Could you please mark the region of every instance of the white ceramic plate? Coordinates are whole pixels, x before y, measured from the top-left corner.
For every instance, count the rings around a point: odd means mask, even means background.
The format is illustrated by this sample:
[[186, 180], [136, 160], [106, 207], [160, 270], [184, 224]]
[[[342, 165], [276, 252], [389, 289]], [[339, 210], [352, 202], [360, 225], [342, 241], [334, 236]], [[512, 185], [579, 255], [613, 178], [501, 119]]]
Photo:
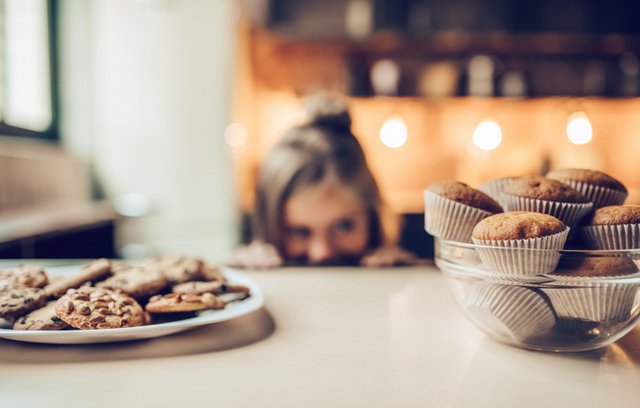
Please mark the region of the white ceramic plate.
[[[116, 342], [132, 340], [154, 338], [187, 330], [200, 326], [232, 319], [248, 314], [259, 309], [264, 303], [264, 295], [258, 284], [243, 273], [236, 270], [224, 269], [224, 274], [231, 283], [244, 285], [250, 288], [251, 296], [244, 300], [230, 303], [222, 310], [216, 310], [201, 312], [197, 316], [176, 321], [145, 326], [115, 329], [87, 330], [30, 331], [22, 330], [0, 329], [0, 338], [35, 343], [68, 344], [82, 344]], [[67, 267], [53, 267], [45, 269], [50, 276], [72, 274], [78, 270], [79, 266]]]

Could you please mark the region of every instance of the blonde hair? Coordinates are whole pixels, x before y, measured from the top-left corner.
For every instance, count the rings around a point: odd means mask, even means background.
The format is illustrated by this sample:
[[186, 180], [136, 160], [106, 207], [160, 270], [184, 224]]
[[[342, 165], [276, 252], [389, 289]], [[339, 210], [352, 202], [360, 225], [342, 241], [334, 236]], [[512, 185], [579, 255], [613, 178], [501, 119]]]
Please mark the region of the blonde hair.
[[273, 245], [282, 252], [283, 246], [283, 209], [286, 202], [290, 197], [302, 188], [319, 183], [333, 176], [337, 181], [353, 190], [359, 196], [370, 219], [370, 236], [368, 249], [396, 242], [399, 230], [397, 219], [383, 202], [378, 186], [368, 167], [364, 153], [361, 146], [351, 131], [351, 119], [346, 105], [342, 100], [324, 95], [320, 95], [308, 99], [305, 106], [308, 111], [309, 118], [308, 122], [290, 129], [272, 149], [263, 164], [258, 178], [256, 196], [256, 208], [253, 227], [256, 238]]

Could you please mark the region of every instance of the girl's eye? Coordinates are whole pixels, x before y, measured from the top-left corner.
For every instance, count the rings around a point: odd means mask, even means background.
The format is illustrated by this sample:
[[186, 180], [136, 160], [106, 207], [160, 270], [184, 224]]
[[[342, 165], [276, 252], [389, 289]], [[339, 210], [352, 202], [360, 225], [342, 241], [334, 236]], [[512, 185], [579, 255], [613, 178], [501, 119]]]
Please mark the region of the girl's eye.
[[344, 234], [348, 233], [352, 231], [354, 227], [354, 223], [353, 220], [345, 219], [344, 220], [340, 220], [334, 224], [334, 231], [339, 234]]
[[308, 228], [304, 227], [287, 227], [286, 231], [288, 236], [293, 239], [300, 239], [298, 240], [308, 239], [310, 236], [310, 231]]

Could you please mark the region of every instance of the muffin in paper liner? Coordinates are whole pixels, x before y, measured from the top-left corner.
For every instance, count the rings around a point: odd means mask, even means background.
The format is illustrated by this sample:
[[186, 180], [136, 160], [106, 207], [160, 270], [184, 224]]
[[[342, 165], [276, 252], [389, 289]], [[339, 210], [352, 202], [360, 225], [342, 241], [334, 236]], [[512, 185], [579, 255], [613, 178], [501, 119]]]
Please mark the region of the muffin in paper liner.
[[474, 226], [481, 220], [493, 214], [487, 211], [454, 201], [436, 194], [426, 189], [424, 193], [425, 207], [425, 230], [430, 234], [441, 239], [460, 242], [471, 242], [471, 236]]
[[559, 319], [567, 319], [582, 322], [582, 326], [588, 322], [593, 322], [598, 325], [624, 322], [629, 319], [635, 308], [637, 313], [637, 304], [640, 300], [637, 296], [640, 290], [640, 285], [620, 284], [605, 282], [594, 282], [592, 278], [575, 278], [564, 278], [571, 283], [571, 287], [545, 288], [540, 289], [549, 299]]
[[544, 274], [554, 271], [558, 263], [560, 256], [559, 250], [563, 248], [570, 230], [569, 226], [563, 231], [551, 235], [535, 238], [515, 240], [482, 240], [473, 238], [473, 243], [479, 246], [477, 250], [484, 265], [489, 269], [499, 273], [520, 276], [532, 276]]
[[541, 295], [530, 289], [524, 287], [506, 284], [504, 285], [492, 283], [478, 283], [475, 289], [466, 300], [469, 312], [483, 325], [490, 326], [492, 332], [501, 334], [503, 338], [516, 342], [520, 342], [532, 337], [539, 336], [552, 329], [556, 322], [556, 317], [546, 300]]
[[593, 208], [594, 210], [601, 207], [615, 205], [619, 205], [623, 204], [629, 194], [624, 191], [617, 190], [610, 188], [599, 186], [581, 181], [566, 179], [562, 179], [561, 181], [566, 184], [579, 191], [593, 203]]
[[514, 180], [514, 177], [505, 177], [503, 178], [495, 179], [483, 184], [479, 185], [478, 188], [481, 191], [485, 193], [495, 200], [504, 208], [506, 207], [506, 203], [503, 199], [502, 190], [509, 184]]
[[570, 227], [576, 226], [584, 216], [592, 210], [593, 206], [592, 202], [584, 203], [574, 203], [562, 202], [534, 199], [525, 197], [515, 196], [503, 193], [503, 198], [507, 211], [526, 211], [542, 213], [551, 215], [561, 220]]
[[582, 227], [580, 231], [584, 242], [589, 248], [607, 250], [640, 249], [640, 224], [616, 224], [614, 225], [594, 225]]

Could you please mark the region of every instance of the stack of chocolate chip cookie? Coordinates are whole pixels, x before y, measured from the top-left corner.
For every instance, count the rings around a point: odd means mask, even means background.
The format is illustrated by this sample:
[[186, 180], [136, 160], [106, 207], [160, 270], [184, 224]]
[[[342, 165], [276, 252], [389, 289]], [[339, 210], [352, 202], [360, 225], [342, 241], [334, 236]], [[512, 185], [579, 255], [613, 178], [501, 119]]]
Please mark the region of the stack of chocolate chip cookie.
[[13, 330], [57, 330], [76, 329], [85, 330], [133, 327], [151, 324], [162, 316], [164, 321], [189, 313], [213, 309], [223, 309], [229, 302], [243, 300], [250, 295], [248, 287], [240, 285], [229, 284], [220, 269], [195, 256], [163, 255], [150, 258], [137, 265], [129, 265], [122, 262], [99, 259], [86, 264], [76, 275], [54, 278], [49, 276], [44, 268], [28, 265], [23, 265], [0, 271], [0, 325], [13, 326]]

